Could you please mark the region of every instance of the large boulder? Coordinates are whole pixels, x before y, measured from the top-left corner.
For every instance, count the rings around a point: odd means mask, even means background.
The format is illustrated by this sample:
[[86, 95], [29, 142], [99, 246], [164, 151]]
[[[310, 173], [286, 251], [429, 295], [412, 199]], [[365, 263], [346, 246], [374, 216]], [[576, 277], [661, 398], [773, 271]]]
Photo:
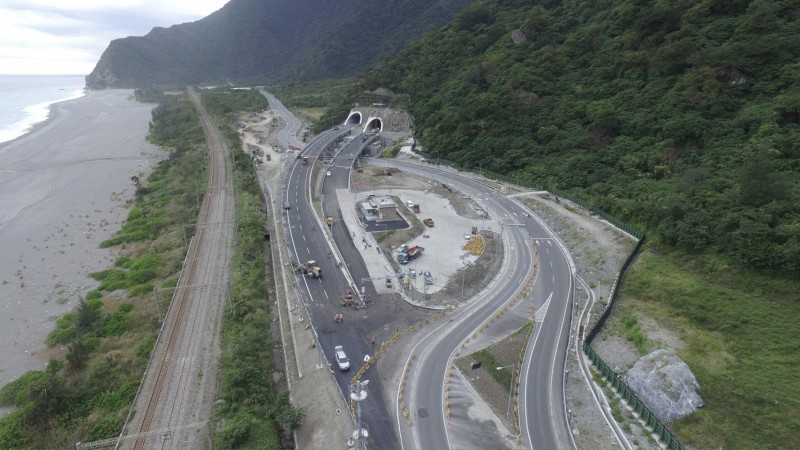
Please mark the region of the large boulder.
[[699, 394], [700, 387], [695, 377], [687, 365], [673, 353], [667, 350], [660, 349], [640, 358], [625, 376], [625, 382], [639, 397], [660, 421], [669, 422], [679, 419], [689, 414], [705, 404]]

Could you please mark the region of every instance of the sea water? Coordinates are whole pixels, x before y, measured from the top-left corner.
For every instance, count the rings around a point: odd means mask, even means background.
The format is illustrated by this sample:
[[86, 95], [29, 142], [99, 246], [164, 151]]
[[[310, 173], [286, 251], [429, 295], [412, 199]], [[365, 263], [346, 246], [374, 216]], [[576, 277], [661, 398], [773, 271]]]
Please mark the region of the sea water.
[[81, 75], [57, 76], [34, 76], [0, 75], [0, 143], [9, 141], [23, 135], [35, 125], [47, 119], [50, 112], [50, 106], [55, 103], [80, 97], [84, 94], [85, 78]]

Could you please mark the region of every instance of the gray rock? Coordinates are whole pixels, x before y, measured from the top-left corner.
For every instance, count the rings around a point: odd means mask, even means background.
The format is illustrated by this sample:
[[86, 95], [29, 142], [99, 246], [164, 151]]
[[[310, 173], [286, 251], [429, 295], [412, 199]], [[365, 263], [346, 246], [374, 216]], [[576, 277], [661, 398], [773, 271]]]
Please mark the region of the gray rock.
[[625, 382], [639, 397], [660, 421], [669, 422], [682, 418], [705, 404], [699, 394], [700, 387], [695, 377], [687, 365], [673, 353], [667, 350], [660, 349], [640, 358], [625, 376]]
[[518, 45], [525, 42], [527, 40], [526, 36], [522, 30], [518, 29], [517, 29], [513, 31], [511, 36], [514, 43]]

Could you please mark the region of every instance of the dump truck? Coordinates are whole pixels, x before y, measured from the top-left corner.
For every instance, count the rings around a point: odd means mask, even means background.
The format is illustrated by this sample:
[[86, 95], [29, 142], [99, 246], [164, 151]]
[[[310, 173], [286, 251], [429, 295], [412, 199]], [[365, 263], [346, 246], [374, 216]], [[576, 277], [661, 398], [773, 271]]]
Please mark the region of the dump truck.
[[322, 273], [321, 268], [317, 265], [315, 260], [308, 260], [302, 267], [302, 273], [310, 276], [313, 278], [320, 278]]
[[434, 226], [434, 222], [432, 218], [427, 218], [423, 220], [424, 225], [430, 228], [433, 228]]
[[308, 165], [309, 157], [307, 156], [303, 156], [303, 165]]
[[416, 258], [422, 254], [425, 248], [418, 246], [411, 246], [397, 253], [397, 259], [400, 264], [406, 264], [410, 261]]

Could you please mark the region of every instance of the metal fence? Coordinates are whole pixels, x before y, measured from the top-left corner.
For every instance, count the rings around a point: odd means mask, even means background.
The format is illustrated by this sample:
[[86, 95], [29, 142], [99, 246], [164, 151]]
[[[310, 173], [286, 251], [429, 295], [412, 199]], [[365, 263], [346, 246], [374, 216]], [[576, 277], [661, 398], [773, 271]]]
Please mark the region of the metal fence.
[[[653, 434], [670, 449], [683, 450], [684, 448], [673, 434], [662, 424], [636, 395], [597, 354], [590, 345], [603, 326], [610, 315], [618, 288], [628, 268], [638, 254], [645, 240], [645, 236], [642, 232], [600, 209], [588, 202], [577, 198], [569, 194], [554, 190], [548, 190], [552, 194], [565, 199], [587, 210], [637, 239], [637, 245], [625, 261], [612, 286], [605, 309], [596, 323], [586, 335], [583, 344], [583, 350], [605, 379], [633, 409], [634, 413], [644, 420], [645, 425], [653, 429]], [[444, 166], [460, 170], [467, 170], [478, 173], [487, 178], [534, 190], [547, 190], [541, 186], [532, 186], [519, 178], [506, 176], [486, 170], [481, 167], [467, 166], [447, 160], [429, 158], [426, 162], [435, 165]]]
[[668, 449], [683, 450], [684, 448], [673, 434], [661, 423], [638, 397], [622, 380], [597, 354], [590, 346], [586, 340], [583, 344], [583, 349], [586, 354], [606, 381], [611, 385], [620, 396], [644, 422], [646, 426], [652, 428], [654, 436], [664, 443]]
[[636, 246], [623, 264], [621, 269], [618, 273], [613, 283], [608, 297], [608, 301], [605, 309], [598, 320], [592, 328], [587, 334], [585, 338], [585, 343], [589, 345], [600, 331], [610, 315], [616, 296], [617, 291], [624, 275], [640, 250], [645, 240], [644, 234], [638, 241]]
[[670, 449], [683, 450], [684, 448], [677, 439], [655, 416], [630, 388], [622, 380], [602, 359], [591, 347], [590, 344], [602, 328], [611, 313], [616, 294], [626, 272], [640, 250], [645, 240], [645, 236], [637, 231], [631, 228], [636, 234], [628, 231], [630, 235], [639, 236], [637, 244], [623, 264], [612, 286], [606, 307], [598, 320], [592, 328], [586, 335], [582, 346], [585, 353], [604, 378], [615, 390], [628, 405], [632, 407], [634, 413], [644, 421], [646, 426], [652, 428], [654, 435]]

